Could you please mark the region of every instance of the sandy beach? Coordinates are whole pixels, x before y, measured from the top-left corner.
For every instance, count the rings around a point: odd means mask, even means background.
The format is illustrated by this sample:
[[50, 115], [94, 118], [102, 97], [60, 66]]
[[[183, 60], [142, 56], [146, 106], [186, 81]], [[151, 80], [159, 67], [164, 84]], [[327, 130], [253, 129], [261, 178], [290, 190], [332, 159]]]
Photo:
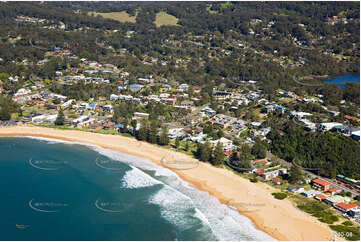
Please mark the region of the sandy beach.
[[333, 240], [332, 231], [327, 225], [320, 222], [315, 218], [301, 211], [293, 206], [289, 200], [276, 200], [270, 193], [275, 189], [266, 184], [260, 183], [252, 183], [228, 170], [214, 167], [206, 163], [199, 162], [191, 157], [181, 153], [168, 150], [145, 142], [140, 142], [135, 139], [117, 135], [109, 135], [70, 130], [62, 130], [47, 128], [19, 126], [17, 127], [6, 127], [0, 128], [0, 136], [33, 136], [59, 139], [69, 141], [85, 143], [96, 145], [105, 148], [116, 150], [140, 157], [146, 158], [162, 166], [178, 168], [183, 166], [171, 161], [184, 161], [184, 167], [188, 167], [190, 169], [171, 169], [183, 179], [200, 189], [208, 192], [219, 199], [223, 203], [230, 205], [236, 206], [241, 214], [251, 219], [257, 228], [265, 232], [277, 240], [306, 240], [310, 241], [329, 240]]

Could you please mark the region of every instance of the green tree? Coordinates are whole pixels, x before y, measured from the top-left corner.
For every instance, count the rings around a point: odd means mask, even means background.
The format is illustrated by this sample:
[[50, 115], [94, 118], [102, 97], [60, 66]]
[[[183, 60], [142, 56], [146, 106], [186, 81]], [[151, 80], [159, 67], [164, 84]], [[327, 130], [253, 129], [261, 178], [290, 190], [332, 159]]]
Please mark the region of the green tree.
[[225, 155], [224, 154], [223, 145], [219, 142], [218, 142], [214, 150], [212, 160], [212, 164], [216, 166], [217, 165], [223, 164], [224, 159]]
[[169, 141], [168, 133], [168, 129], [167, 126], [163, 126], [162, 129], [159, 140], [159, 144], [162, 145], [168, 145]]
[[209, 161], [211, 157], [212, 153], [212, 151], [211, 144], [207, 141], [206, 143], [202, 144], [201, 148], [200, 159], [203, 161]]
[[56, 119], [54, 123], [56, 124], [54, 125], [64, 125], [65, 117], [62, 109], [61, 108], [58, 112], [57, 118]]
[[297, 166], [296, 165], [292, 165], [289, 172], [289, 181], [291, 184], [295, 184], [299, 182], [299, 180], [300, 182], [303, 176], [301, 169]]
[[255, 156], [258, 159], [262, 159], [266, 157], [266, 152], [267, 152], [266, 148], [259, 139], [257, 139], [255, 144], [253, 146], [251, 150], [251, 154]]
[[179, 148], [180, 142], [179, 137], [176, 137], [175, 142], [175, 147], [178, 148]]
[[148, 125], [146, 121], [144, 119], [141, 123], [137, 136], [137, 139], [140, 140], [146, 140], [147, 138], [147, 132], [148, 128], [147, 127]]
[[5, 120], [10, 120], [11, 116], [10, 109], [9, 111], [9, 106], [7, 104], [3, 104], [2, 106], [1, 104], [0, 111], [0, 120], [4, 121]]
[[133, 134], [134, 137], [136, 134], [137, 120], [133, 119], [132, 118], [131, 123]]
[[249, 156], [245, 153], [243, 153], [243, 157], [241, 152], [233, 151], [229, 159], [230, 159], [230, 163], [235, 167], [240, 169], [238, 170], [242, 172], [248, 172], [251, 167], [251, 163], [249, 159], [247, 159], [247, 156]]
[[147, 141], [154, 144], [155, 143], [157, 142], [157, 125], [156, 121], [152, 120], [150, 124], [150, 128], [147, 133]]
[[185, 151], [188, 151], [190, 147], [189, 148], [189, 143], [190, 142], [186, 141], [185, 146]]

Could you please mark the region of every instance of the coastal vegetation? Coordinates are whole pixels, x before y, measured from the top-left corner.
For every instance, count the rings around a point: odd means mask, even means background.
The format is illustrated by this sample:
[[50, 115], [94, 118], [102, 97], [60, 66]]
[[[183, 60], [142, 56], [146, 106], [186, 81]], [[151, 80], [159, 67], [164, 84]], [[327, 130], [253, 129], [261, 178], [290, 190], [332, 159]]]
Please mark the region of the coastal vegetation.
[[11, 115], [14, 113], [20, 112], [21, 114], [21, 110], [19, 106], [10, 98], [0, 94], [0, 120], [4, 121], [5, 120], [9, 120], [11, 119]]
[[317, 132], [314, 133], [305, 131], [290, 120], [289, 122], [283, 124], [282, 128], [270, 132], [269, 137], [273, 141], [270, 147], [272, 152], [287, 161], [291, 162], [296, 158], [301, 161], [300, 166], [313, 169], [318, 169], [317, 173], [326, 177], [335, 178], [337, 174], [344, 174], [349, 177], [359, 179], [359, 160], [356, 158], [360, 156], [359, 142], [343, 135], [330, 132], [321, 133]]
[[274, 197], [275, 198], [279, 200], [282, 200], [286, 198], [287, 196], [287, 194], [285, 193], [278, 192], [276, 193], [272, 193], [272, 194]]
[[334, 211], [331, 211], [329, 207], [326, 205], [320, 202], [316, 201], [308, 201], [302, 204], [298, 204], [297, 207], [313, 216], [318, 218], [319, 221], [329, 224], [332, 224], [338, 221], [340, 219], [335, 215]]

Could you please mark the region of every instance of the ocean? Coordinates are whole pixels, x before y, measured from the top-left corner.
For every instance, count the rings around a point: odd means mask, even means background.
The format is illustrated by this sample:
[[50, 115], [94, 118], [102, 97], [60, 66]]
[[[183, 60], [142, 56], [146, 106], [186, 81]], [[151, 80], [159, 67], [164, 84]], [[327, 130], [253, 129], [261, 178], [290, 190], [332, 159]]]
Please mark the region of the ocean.
[[0, 182], [1, 192], [0, 215], [0, 240], [158, 240], [186, 240], [190, 241], [211, 240], [275, 240], [268, 235], [256, 229], [249, 219], [241, 215], [231, 207], [221, 204], [218, 199], [182, 180], [174, 173], [147, 160], [119, 152], [94, 146], [42, 138], [6, 137], [0, 139]]

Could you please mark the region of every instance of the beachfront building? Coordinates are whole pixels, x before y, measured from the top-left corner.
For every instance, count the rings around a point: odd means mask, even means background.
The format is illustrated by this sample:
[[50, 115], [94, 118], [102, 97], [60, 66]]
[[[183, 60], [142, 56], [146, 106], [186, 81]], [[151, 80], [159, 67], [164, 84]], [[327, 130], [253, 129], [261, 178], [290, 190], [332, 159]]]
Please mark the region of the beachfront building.
[[269, 171], [262, 174], [261, 177], [265, 180], [271, 180], [271, 179], [276, 177], [279, 176], [286, 174], [287, 174], [287, 170], [283, 168], [279, 169], [273, 171]]
[[316, 195], [313, 197], [317, 200], [322, 201], [326, 199], [327, 197], [327, 196], [321, 193]]
[[324, 202], [328, 204], [333, 206], [339, 203], [350, 202], [350, 198], [346, 197], [343, 197], [339, 195], [333, 195], [335, 196], [331, 196], [325, 199]]
[[358, 206], [358, 205], [353, 203], [349, 203], [339, 202], [341, 203], [337, 203], [334, 207], [344, 213], [346, 213], [351, 210], [351, 209], [359, 207]]
[[315, 187], [313, 188], [318, 189], [324, 191], [328, 191], [330, 188], [330, 184], [322, 180], [318, 179], [314, 179], [312, 182], [312, 187]]
[[295, 186], [290, 186], [292, 187], [288, 187], [287, 190], [293, 193], [301, 193], [305, 190], [304, 189], [303, 187]]
[[310, 190], [301, 192], [303, 193], [300, 193], [308, 198], [311, 198], [316, 196], [317, 195], [322, 193], [319, 191], [317, 191], [312, 189]]
[[89, 117], [84, 115], [79, 117], [78, 118], [73, 120], [72, 123], [74, 126], [77, 126], [78, 124], [83, 122], [89, 119]]

